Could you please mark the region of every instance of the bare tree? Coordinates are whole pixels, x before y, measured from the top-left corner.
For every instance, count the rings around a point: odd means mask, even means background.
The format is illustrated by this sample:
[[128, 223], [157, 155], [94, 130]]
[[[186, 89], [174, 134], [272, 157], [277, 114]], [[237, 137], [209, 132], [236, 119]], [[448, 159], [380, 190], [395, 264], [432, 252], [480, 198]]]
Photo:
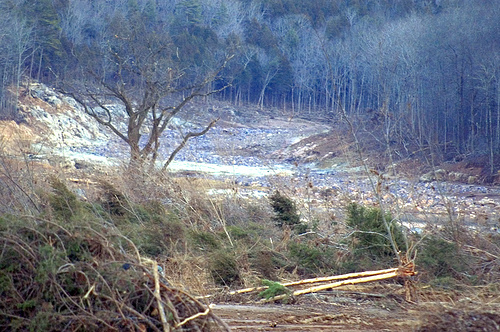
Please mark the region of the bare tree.
[[[130, 166], [140, 170], [148, 160], [153, 165], [158, 157], [158, 152], [162, 143], [161, 136], [174, 116], [178, 115], [185, 105], [196, 97], [211, 95], [224, 89], [227, 85], [218, 83], [220, 73], [226, 66], [232, 55], [218, 55], [213, 49], [213, 59], [208, 58], [201, 63], [193, 63], [186, 66], [185, 59], [190, 57], [170, 39], [168, 23], [158, 22], [153, 26], [141, 17], [142, 13], [130, 10], [124, 13], [116, 13], [111, 18], [102, 38], [94, 38], [92, 43], [86, 47], [80, 46], [77, 56], [81, 76], [75, 81], [65, 80], [62, 91], [71, 96], [97, 121], [108, 128], [130, 147]], [[185, 145], [188, 139], [205, 134], [215, 123], [214, 119], [202, 131], [186, 133], [180, 145], [168, 159], [163, 168], [166, 168], [180, 148]], [[121, 129], [117, 117], [111, 106], [116, 104], [124, 106], [125, 114], [126, 130]], [[214, 48], [218, 45], [207, 45]]]
[[[30, 49], [32, 41], [32, 29], [26, 21], [18, 17], [13, 13], [1, 13], [0, 18], [4, 24], [0, 28], [0, 118], [17, 119], [18, 115], [17, 106], [20, 91], [20, 87], [24, 72], [26, 69], [25, 62], [30, 56]], [[11, 93], [8, 93], [9, 87]]]

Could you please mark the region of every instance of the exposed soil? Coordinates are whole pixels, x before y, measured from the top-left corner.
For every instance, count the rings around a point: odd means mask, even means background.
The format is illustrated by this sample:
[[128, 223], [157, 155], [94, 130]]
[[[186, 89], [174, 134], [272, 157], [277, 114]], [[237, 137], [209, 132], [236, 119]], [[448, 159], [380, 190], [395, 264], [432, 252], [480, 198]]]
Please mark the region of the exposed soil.
[[499, 293], [493, 290], [471, 293], [456, 291], [439, 291], [426, 287], [417, 290], [417, 301], [411, 303], [404, 300], [403, 287], [390, 281], [386, 283], [345, 286], [341, 289], [335, 289], [297, 298], [293, 304], [267, 304], [245, 303], [242, 299], [239, 303], [227, 302], [219, 303], [213, 307], [214, 312], [220, 317], [235, 331], [420, 331], [500, 331], [500, 308]]
[[298, 298], [294, 304], [219, 303], [213, 307], [214, 313], [220, 317], [235, 331], [421, 331], [500, 331], [500, 306], [497, 293], [493, 292], [488, 295], [489, 302], [474, 300], [452, 291], [447, 292], [431, 291], [421, 288], [418, 301], [414, 303], [405, 302], [402, 287], [397, 284], [385, 283], [387, 284], [369, 284], [345, 287]]
[[412, 330], [420, 322], [414, 317], [408, 316], [412, 305], [401, 303], [398, 296], [386, 295], [382, 293], [372, 294], [359, 292], [339, 291], [332, 291], [314, 295], [306, 298], [297, 299], [297, 303], [291, 304], [234, 304], [228, 303], [216, 305], [213, 310], [220, 317], [235, 331], [393, 331]]
[[374, 307], [370, 305], [355, 305], [351, 307], [342, 307], [325, 304], [312, 304], [284, 305], [267, 305], [263, 306], [251, 305], [235, 305], [225, 304], [215, 306], [214, 312], [227, 322], [233, 331], [361, 331], [385, 330], [390, 331], [410, 330], [412, 323], [399, 318], [397, 313]]

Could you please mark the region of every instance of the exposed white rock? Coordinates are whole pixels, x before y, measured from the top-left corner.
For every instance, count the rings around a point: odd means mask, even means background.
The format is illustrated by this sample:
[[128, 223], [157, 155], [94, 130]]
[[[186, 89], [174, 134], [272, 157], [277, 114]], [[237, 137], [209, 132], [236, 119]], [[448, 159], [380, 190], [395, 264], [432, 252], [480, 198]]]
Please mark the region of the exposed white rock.
[[[111, 135], [90, 116], [84, 112], [80, 105], [70, 98], [57, 93], [51, 89], [39, 83], [30, 85], [31, 96], [38, 100], [31, 103], [25, 103], [23, 106], [24, 113], [28, 115], [26, 119], [29, 124], [39, 129], [40, 138], [51, 143], [56, 147], [71, 146], [83, 146], [102, 145], [106, 143]], [[39, 101], [45, 102], [45, 105]]]
[[[170, 167], [171, 172], [187, 172], [230, 178], [249, 185], [249, 192], [255, 191], [252, 186], [263, 188], [274, 183], [284, 183], [289, 180], [291, 188], [301, 195], [310, 195], [308, 183], [312, 183], [325, 192], [329, 191], [328, 209], [337, 209], [331, 212], [342, 214], [347, 198], [359, 201], [371, 206], [380, 203], [361, 166], [353, 167], [344, 160], [332, 160], [326, 168], [319, 168], [317, 163], [322, 157], [314, 152], [318, 149], [317, 142], [304, 141], [303, 145], [290, 145], [299, 137], [305, 137], [322, 129], [309, 124], [306, 129], [301, 129], [307, 122], [297, 121], [290, 130], [290, 123], [273, 119], [271, 123], [262, 126], [225, 122], [226, 126], [213, 128], [206, 136], [192, 140]], [[95, 167], [96, 164], [106, 166], [117, 165], [127, 160], [127, 147], [114, 135], [88, 115], [83, 110], [73, 99], [63, 96], [41, 84], [32, 85], [30, 95], [21, 106], [29, 126], [25, 126], [14, 123], [3, 124], [6, 129], [1, 129], [0, 136], [13, 131], [24, 132], [23, 142], [37, 135], [30, 143], [39, 153], [38, 157], [58, 166], [81, 169]], [[386, 207], [396, 210], [402, 214], [413, 213], [417, 222], [424, 220], [431, 225], [434, 216], [442, 217], [449, 213], [451, 204], [454, 217], [477, 221], [480, 215], [487, 215], [497, 223], [500, 209], [500, 194], [497, 189], [457, 183], [444, 182], [445, 179], [467, 181], [467, 175], [437, 170], [426, 174], [420, 179], [423, 183], [402, 180], [395, 177], [384, 177], [384, 186], [381, 198]], [[181, 119], [173, 119], [163, 146], [165, 155], [179, 142], [181, 136], [176, 129], [186, 132], [195, 128], [195, 124]], [[120, 106], [108, 105], [114, 118], [126, 120], [125, 110]], [[301, 161], [297, 164], [276, 161], [273, 156], [284, 160], [290, 157]], [[315, 201], [310, 201], [312, 210], [321, 200], [317, 196]], [[123, 123], [119, 130], [126, 131]], [[310, 159], [311, 163], [307, 164], [302, 161]], [[333, 152], [324, 154], [333, 157]], [[418, 223], [417, 228], [424, 228]]]

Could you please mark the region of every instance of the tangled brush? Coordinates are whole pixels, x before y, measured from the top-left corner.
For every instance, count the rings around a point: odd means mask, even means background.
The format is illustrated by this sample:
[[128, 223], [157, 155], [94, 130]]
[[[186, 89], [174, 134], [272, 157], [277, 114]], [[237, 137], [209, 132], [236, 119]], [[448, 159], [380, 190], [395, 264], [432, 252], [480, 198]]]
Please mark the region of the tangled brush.
[[0, 330], [39, 331], [171, 331], [225, 331], [230, 329], [209, 308], [187, 293], [171, 286], [162, 278], [155, 261], [142, 257], [133, 243], [111, 226], [104, 223], [91, 222], [78, 224], [30, 217], [1, 217], [0, 225]]

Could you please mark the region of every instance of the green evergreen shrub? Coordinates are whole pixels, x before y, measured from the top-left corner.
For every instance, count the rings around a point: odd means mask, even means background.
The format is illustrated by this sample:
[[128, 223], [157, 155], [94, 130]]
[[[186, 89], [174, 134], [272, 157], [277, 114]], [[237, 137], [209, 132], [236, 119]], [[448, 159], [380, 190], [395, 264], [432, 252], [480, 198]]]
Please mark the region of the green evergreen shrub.
[[203, 251], [212, 251], [218, 249], [222, 247], [222, 242], [220, 238], [213, 233], [196, 229], [191, 229], [188, 235], [192, 247], [194, 247], [195, 251], [199, 251], [200, 249]]
[[474, 273], [471, 268], [472, 258], [464, 254], [460, 249], [457, 244], [443, 239], [436, 236], [429, 236], [423, 240], [421, 247], [416, 258], [416, 263], [420, 270], [424, 281], [428, 281], [435, 285], [447, 288], [456, 283], [458, 279], [465, 282], [463, 275], [473, 275]]
[[140, 250], [150, 257], [156, 257], [161, 255], [165, 256], [169, 256], [173, 253], [171, 252], [180, 250], [185, 242], [185, 227], [180, 221], [173, 219], [166, 219], [159, 222], [146, 225], [144, 225], [144, 241], [140, 246]]
[[219, 231], [218, 236], [221, 242], [227, 246], [237, 249], [240, 254], [248, 259], [249, 267], [252, 271], [256, 271], [266, 278], [274, 279], [277, 269], [286, 265], [277, 258], [278, 254], [270, 249], [266, 246], [273, 234], [270, 232], [269, 225], [266, 226], [262, 224], [254, 222], [249, 222], [225, 227], [232, 241], [232, 246], [229, 242], [227, 235], [223, 230]]
[[297, 210], [295, 203], [289, 198], [283, 195], [279, 191], [275, 191], [269, 198], [272, 207], [275, 213], [273, 220], [278, 227], [288, 226], [295, 230], [296, 232], [305, 230], [300, 220], [300, 216]]
[[344, 262], [344, 268], [353, 269], [384, 268], [388, 264], [394, 263], [396, 256], [390, 242], [390, 236], [394, 241], [399, 251], [405, 251], [405, 244], [404, 235], [400, 227], [388, 212], [385, 216], [385, 220], [389, 224], [390, 234], [388, 234], [380, 209], [375, 207], [369, 208], [360, 205], [356, 203], [350, 203], [347, 208], [347, 225], [355, 230], [350, 240], [350, 247], [352, 251], [351, 261]]
[[[226, 229], [232, 239], [245, 241], [249, 239], [255, 239], [255, 237], [256, 233], [251, 231], [247, 227], [243, 227], [243, 225], [233, 225], [231, 226], [227, 226]], [[220, 232], [219, 236], [224, 237], [228, 236], [224, 232]]]
[[290, 259], [297, 268], [299, 272], [303, 272], [305, 274], [317, 274], [324, 273], [325, 270], [331, 273], [336, 268], [335, 253], [334, 249], [321, 244], [317, 245], [312, 242], [290, 242], [288, 246], [288, 255]]
[[263, 291], [259, 293], [259, 297], [263, 298], [268, 299], [275, 297], [279, 295], [286, 294], [288, 295], [292, 292], [280, 283], [278, 282], [274, 282], [263, 278], [262, 283], [264, 286], [268, 286], [268, 288]]
[[[270, 234], [270, 229], [267, 227], [261, 224], [249, 221], [250, 222], [242, 223], [237, 225], [227, 226], [226, 229], [232, 239], [248, 245], [253, 245], [257, 240], [262, 238], [267, 239]], [[219, 232], [221, 238], [227, 238], [226, 232]]]
[[[136, 245], [140, 252], [150, 257], [165, 256], [171, 255], [173, 251], [182, 250], [186, 241], [186, 232], [184, 224], [180, 221], [177, 215], [168, 211], [158, 202], [148, 202], [141, 205], [130, 205], [130, 212], [127, 212], [125, 219], [130, 221], [123, 223], [115, 223]], [[123, 216], [115, 216], [110, 217], [123, 220]]]
[[212, 277], [215, 283], [224, 286], [229, 286], [240, 283], [240, 273], [238, 265], [234, 254], [223, 249], [221, 249], [213, 252], [210, 257], [209, 262], [209, 270]]
[[63, 220], [69, 220], [74, 214], [78, 213], [81, 207], [81, 204], [76, 195], [76, 194], [69, 190], [65, 184], [59, 179], [55, 177], [50, 177], [50, 184], [54, 192], [48, 196], [49, 203], [53, 214], [56, 219]]

